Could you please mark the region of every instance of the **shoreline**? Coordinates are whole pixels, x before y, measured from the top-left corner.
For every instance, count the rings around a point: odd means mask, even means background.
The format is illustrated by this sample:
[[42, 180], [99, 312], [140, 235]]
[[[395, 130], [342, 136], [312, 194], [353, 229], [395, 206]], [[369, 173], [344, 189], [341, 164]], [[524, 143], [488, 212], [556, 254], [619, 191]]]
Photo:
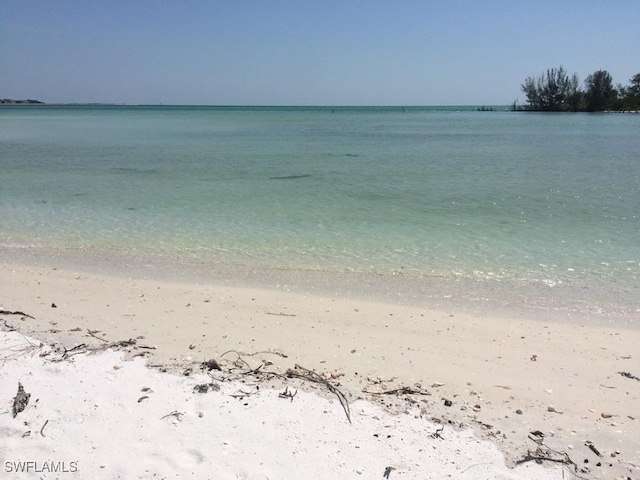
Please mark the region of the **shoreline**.
[[[640, 475], [640, 419], [634, 416], [640, 409], [640, 397], [636, 382], [617, 373], [625, 370], [637, 375], [637, 359], [632, 355], [640, 342], [640, 329], [612, 325], [597, 325], [497, 316], [485, 312], [446, 308], [440, 309], [320, 293], [224, 284], [167, 281], [149, 276], [126, 276], [4, 262], [0, 291], [3, 310], [24, 312], [34, 319], [2, 315], [3, 323], [39, 340], [71, 346], [89, 342], [112, 342], [134, 338], [156, 347], [152, 362], [175, 372], [232, 350], [249, 356], [259, 352], [272, 352], [255, 358], [257, 367], [263, 359], [280, 372], [297, 364], [337, 380], [350, 398], [375, 400], [391, 411], [403, 411], [417, 402], [429, 418], [473, 428], [479, 435], [496, 443], [505, 454], [510, 466], [535, 446], [528, 437], [531, 431], [543, 431], [548, 446], [567, 453], [582, 468], [587, 468], [586, 478], [615, 478], [609, 475]], [[375, 395], [371, 393], [407, 389], [428, 391], [429, 395]], [[591, 442], [606, 458], [596, 458], [586, 442]]]
[[[294, 268], [236, 263], [225, 263], [219, 260], [198, 258], [195, 254], [176, 254], [172, 256], [140, 251], [124, 251], [105, 249], [92, 250], [43, 247], [14, 248], [5, 246], [0, 248], [6, 263], [18, 265], [75, 271], [109, 276], [159, 280], [174, 283], [223, 286], [234, 286], [322, 296], [334, 296], [357, 301], [370, 301], [446, 311], [453, 310], [475, 315], [486, 315], [507, 319], [518, 318], [537, 322], [546, 321], [640, 329], [640, 286], [625, 283], [605, 289], [600, 285], [571, 284], [541, 280], [518, 283], [508, 280], [460, 276], [446, 277], [438, 275], [428, 276], [405, 272], [401, 269], [391, 272], [360, 271], [350, 269]], [[618, 292], [624, 292], [623, 297], [618, 297]]]

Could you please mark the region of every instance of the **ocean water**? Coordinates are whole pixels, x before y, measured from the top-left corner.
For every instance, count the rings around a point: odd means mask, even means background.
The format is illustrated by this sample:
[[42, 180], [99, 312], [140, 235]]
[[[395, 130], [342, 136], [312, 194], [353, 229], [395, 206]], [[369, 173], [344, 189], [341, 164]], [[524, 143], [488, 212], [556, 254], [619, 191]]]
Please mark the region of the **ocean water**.
[[452, 296], [504, 305], [527, 304], [551, 312], [561, 310], [616, 315], [636, 323], [640, 308], [640, 116], [617, 114], [544, 114], [500, 111], [480, 112], [470, 107], [424, 108], [294, 108], [118, 106], [5, 106], [0, 109], [0, 246], [4, 255], [20, 255], [26, 251], [55, 252], [78, 258], [156, 259], [171, 269], [225, 272], [252, 272], [253, 277], [291, 274], [343, 279], [350, 288], [377, 283], [387, 286], [387, 294], [444, 300]]

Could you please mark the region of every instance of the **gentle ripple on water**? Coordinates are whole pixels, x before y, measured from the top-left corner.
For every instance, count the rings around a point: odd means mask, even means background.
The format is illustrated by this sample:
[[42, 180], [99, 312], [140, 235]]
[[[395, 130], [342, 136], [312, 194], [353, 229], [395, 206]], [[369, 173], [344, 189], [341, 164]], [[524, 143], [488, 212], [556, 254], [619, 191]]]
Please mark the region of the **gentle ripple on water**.
[[118, 250], [156, 255], [197, 257], [203, 261], [256, 268], [378, 274], [489, 281], [523, 285], [568, 286], [606, 294], [608, 305], [634, 305], [640, 271], [640, 159], [640, 125], [634, 115], [559, 115], [419, 109], [234, 108], [174, 107], [3, 107], [0, 111], [0, 163], [3, 179], [0, 208], [3, 220], [0, 241], [5, 247], [34, 246], [84, 250]]

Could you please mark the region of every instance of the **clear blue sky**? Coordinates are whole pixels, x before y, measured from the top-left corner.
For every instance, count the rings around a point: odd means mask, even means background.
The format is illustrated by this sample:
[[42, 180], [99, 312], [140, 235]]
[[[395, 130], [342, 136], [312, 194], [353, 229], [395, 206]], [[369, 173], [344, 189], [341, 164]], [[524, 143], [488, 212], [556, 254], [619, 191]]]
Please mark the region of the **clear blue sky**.
[[452, 105], [507, 104], [524, 97], [519, 87], [526, 77], [539, 75], [545, 69], [562, 65], [571, 73], [578, 73], [581, 80], [598, 69], [608, 70], [616, 83], [627, 84], [631, 76], [640, 72], [640, 0], [485, 0], [425, 0], [421, 1], [385, 0], [165, 0], [0, 0], [0, 98], [31, 98], [49, 102], [105, 102], [145, 104], [286, 105]]

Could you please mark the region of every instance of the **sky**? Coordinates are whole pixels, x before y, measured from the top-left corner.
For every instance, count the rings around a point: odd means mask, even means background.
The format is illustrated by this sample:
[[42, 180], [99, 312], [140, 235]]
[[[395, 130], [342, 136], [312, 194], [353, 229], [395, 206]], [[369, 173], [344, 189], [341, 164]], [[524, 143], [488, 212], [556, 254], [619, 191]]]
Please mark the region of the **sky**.
[[563, 66], [570, 74], [577, 73], [582, 82], [587, 75], [604, 68], [617, 83], [626, 84], [640, 69], [640, 0], [421, 0], [150, 0], [0, 0], [0, 98], [35, 99], [50, 103], [101, 103], [207, 105], [500, 105], [526, 101], [520, 86], [528, 76], [537, 76], [549, 68]]

